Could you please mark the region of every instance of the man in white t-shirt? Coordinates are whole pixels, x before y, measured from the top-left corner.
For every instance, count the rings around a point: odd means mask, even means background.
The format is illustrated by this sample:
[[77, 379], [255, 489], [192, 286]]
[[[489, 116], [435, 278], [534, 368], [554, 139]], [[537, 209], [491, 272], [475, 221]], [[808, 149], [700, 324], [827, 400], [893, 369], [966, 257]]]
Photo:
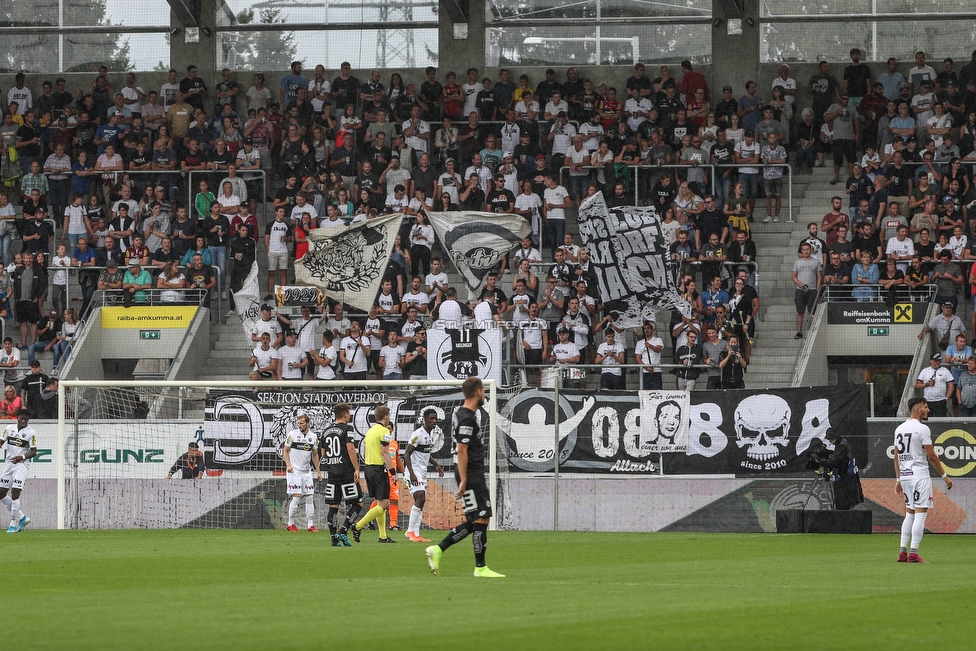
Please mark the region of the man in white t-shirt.
[[603, 366], [601, 370], [600, 390], [625, 390], [625, 382], [620, 365], [625, 362], [625, 347], [620, 343], [616, 342], [616, 333], [611, 326], [605, 333], [605, 341], [598, 346], [594, 362]]
[[284, 380], [299, 380], [302, 378], [303, 370], [308, 364], [308, 358], [305, 350], [298, 346], [298, 332], [290, 328], [285, 335], [285, 345], [280, 348], [278, 352], [280, 359], [280, 378]]
[[894, 258], [897, 262], [897, 268], [904, 274], [908, 274], [908, 268], [915, 253], [914, 244], [911, 238], [907, 237], [908, 233], [908, 226], [902, 225], [898, 227], [896, 236], [891, 238], [887, 242], [886, 251], [886, 255], [889, 259]]
[[464, 97], [464, 102], [462, 110], [462, 115], [467, 116], [477, 110], [477, 95], [483, 88], [482, 83], [478, 81], [478, 70], [470, 67], [467, 71], [467, 83], [461, 85], [461, 89]]
[[436, 257], [431, 259], [431, 271], [426, 276], [424, 280], [425, 291], [429, 296], [433, 296], [435, 300], [435, 305], [440, 303], [443, 299], [443, 295], [448, 287], [449, 280], [447, 274], [443, 271], [440, 257]]
[[278, 320], [272, 316], [272, 307], [268, 304], [261, 305], [261, 318], [256, 321], [251, 330], [251, 342], [260, 342], [263, 334], [267, 333], [270, 338], [269, 342], [275, 349], [281, 344], [283, 336], [281, 326]]
[[928, 410], [933, 417], [947, 417], [947, 396], [954, 396], [954, 380], [950, 371], [942, 366], [942, 353], [936, 352], [930, 356], [930, 366], [921, 371], [915, 383], [915, 389], [922, 389], [923, 396], [928, 403]]
[[566, 209], [571, 208], [571, 201], [567, 189], [558, 183], [557, 175], [547, 175], [544, 181], [546, 188], [544, 195], [543, 213], [546, 225], [546, 230], [550, 243], [552, 255], [554, 259], [556, 250], [562, 243], [565, 235], [565, 221]]
[[271, 339], [270, 334], [266, 332], [260, 335], [260, 343], [252, 352], [250, 363], [252, 366], [252, 371], [250, 375], [250, 380], [280, 380], [279, 371], [280, 357], [278, 351], [270, 346]]
[[359, 321], [352, 321], [349, 336], [343, 339], [339, 353], [340, 362], [344, 370], [344, 378], [348, 380], [366, 380], [368, 361], [370, 355], [370, 348], [368, 344], [369, 338], [363, 337]]
[[926, 398], [914, 397], [907, 402], [911, 417], [896, 428], [894, 435], [894, 463], [897, 482], [896, 493], [904, 496], [906, 504], [906, 515], [901, 527], [900, 548], [897, 562], [926, 563], [918, 554], [918, 548], [923, 537], [927, 512], [933, 505], [932, 483], [929, 471], [929, 462], [935, 468], [945, 482], [946, 490], [951, 490], [953, 483], [946, 472], [934, 449], [929, 427], [924, 424], [930, 412]]
[[660, 337], [656, 336], [654, 323], [648, 321], [642, 325], [643, 338], [638, 341], [635, 347], [635, 355], [637, 362], [648, 365], [641, 369], [641, 390], [663, 390], [663, 377], [659, 366], [664, 343]]
[[318, 213], [314, 206], [308, 202], [308, 198], [305, 192], [298, 192], [295, 197], [295, 205], [292, 209], [290, 217], [292, 225], [298, 226], [301, 222], [302, 215], [307, 213], [311, 216], [313, 225], [318, 225]]
[[265, 232], [265, 247], [268, 260], [268, 291], [270, 295], [274, 290], [276, 272], [280, 280], [278, 284], [286, 285], [289, 258], [288, 245], [293, 239], [293, 230], [291, 224], [285, 221], [285, 210], [283, 206], [275, 209], [275, 218], [267, 224]]

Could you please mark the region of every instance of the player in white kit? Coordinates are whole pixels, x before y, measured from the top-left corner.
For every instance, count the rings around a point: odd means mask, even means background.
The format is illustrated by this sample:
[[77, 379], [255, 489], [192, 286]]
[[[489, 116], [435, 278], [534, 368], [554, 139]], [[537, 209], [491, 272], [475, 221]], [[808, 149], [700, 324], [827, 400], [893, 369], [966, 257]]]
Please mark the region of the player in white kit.
[[294, 517], [301, 499], [305, 497], [305, 509], [308, 523], [307, 530], [311, 532], [319, 532], [314, 525], [314, 484], [311, 470], [314, 465], [318, 480], [322, 481], [322, 475], [317, 448], [318, 442], [317, 436], [310, 430], [308, 416], [304, 414], [297, 417], [298, 429], [290, 431], [285, 440], [283, 457], [286, 464], [287, 493], [292, 497], [289, 505], [287, 531], [298, 532], [294, 522]]
[[17, 415], [17, 423], [6, 427], [0, 440], [0, 446], [7, 444], [6, 459], [0, 481], [0, 501], [11, 511], [11, 521], [6, 533], [17, 533], [22, 531], [32, 520], [20, 510], [20, 496], [30, 468], [30, 460], [36, 456], [36, 432], [29, 426], [30, 412], [26, 409], [20, 409]]
[[432, 462], [440, 477], [444, 477], [444, 470], [437, 462], [431, 458], [438, 418], [437, 413], [434, 409], [427, 409], [423, 415], [423, 425], [412, 434], [408, 442], [405, 453], [405, 463], [408, 474], [408, 484], [414, 503], [410, 514], [408, 527], [405, 535], [411, 542], [432, 542], [420, 536], [423, 509], [426, 501], [427, 471], [430, 463]]
[[895, 429], [894, 440], [894, 464], [898, 482], [895, 489], [897, 494], [903, 494], [906, 504], [906, 516], [902, 525], [898, 562], [926, 563], [918, 554], [918, 548], [923, 535], [927, 511], [933, 507], [932, 485], [929, 469], [929, 462], [938, 471], [945, 482], [947, 490], [952, 489], [952, 483], [934, 450], [929, 427], [924, 424], [929, 414], [929, 406], [924, 397], [914, 397], [909, 402], [910, 418]]

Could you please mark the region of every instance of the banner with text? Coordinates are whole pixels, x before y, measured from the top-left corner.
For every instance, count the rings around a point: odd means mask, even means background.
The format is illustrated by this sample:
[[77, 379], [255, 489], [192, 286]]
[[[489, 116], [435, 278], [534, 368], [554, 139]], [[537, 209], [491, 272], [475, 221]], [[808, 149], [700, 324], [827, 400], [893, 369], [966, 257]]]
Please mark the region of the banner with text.
[[322, 229], [313, 229], [309, 235], [309, 250], [295, 265], [296, 281], [324, 289], [329, 298], [349, 305], [357, 309], [368, 312], [379, 293], [384, 273], [403, 217], [402, 212], [378, 217], [352, 225], [338, 232]]
[[111, 306], [104, 307], [101, 311], [101, 326], [105, 329], [183, 329], [188, 328], [198, 310], [197, 306], [133, 306], [128, 308]]
[[[925, 423], [930, 430], [933, 447], [947, 474], [952, 478], [963, 477], [976, 477], [976, 421], [968, 419], [930, 420]], [[884, 478], [894, 478], [894, 430], [905, 421], [901, 419], [890, 419], [886, 420], [873, 420], [868, 423], [867, 432], [869, 455], [873, 461], [870, 465], [858, 463], [863, 477]], [[938, 473], [930, 465], [930, 472], [933, 477], [937, 477]]]
[[503, 257], [519, 244], [532, 231], [529, 222], [519, 215], [506, 213], [466, 212], [455, 211], [439, 212], [431, 211], [429, 217], [447, 257], [453, 262], [469, 290], [474, 291], [480, 288], [486, 275], [490, 270], [500, 267]]
[[658, 215], [653, 208], [627, 207], [608, 209], [602, 195], [597, 193], [580, 204], [578, 222], [583, 244], [590, 253], [591, 262], [599, 282], [601, 296], [616, 325], [623, 328], [639, 326], [646, 320], [653, 320], [656, 310], [677, 310], [690, 317], [691, 307], [677, 290], [672, 272], [669, 251]]
[[259, 267], [255, 260], [240, 290], [233, 292], [234, 303], [236, 311], [245, 335], [249, 342], [252, 329], [257, 320], [261, 318], [260, 303]]
[[485, 380], [492, 379], [501, 385], [502, 377], [502, 331], [498, 328], [479, 329], [466, 327], [458, 328], [443, 328], [436, 320], [428, 330], [428, 378], [434, 380], [463, 380], [470, 376], [476, 376]]
[[900, 324], [921, 324], [925, 322], [925, 318], [929, 303], [898, 303], [890, 307], [882, 302], [829, 302], [827, 306], [827, 316], [829, 324], [877, 325]]
[[[499, 406], [499, 430], [504, 434], [510, 469], [532, 472], [552, 472], [558, 439], [561, 472], [655, 472], [661, 450], [665, 474], [710, 474], [805, 473], [806, 453], [814, 439], [822, 440], [830, 427], [842, 434], [864, 432], [868, 408], [867, 387], [818, 387], [811, 389], [749, 390], [692, 392], [682, 401], [673, 391], [647, 392], [642, 406], [633, 393], [603, 392], [596, 394], [571, 390], [559, 391], [559, 428], [557, 436], [554, 399], [551, 391], [535, 390], [523, 391]], [[866, 438], [851, 438], [860, 465], [864, 466], [868, 457]]]

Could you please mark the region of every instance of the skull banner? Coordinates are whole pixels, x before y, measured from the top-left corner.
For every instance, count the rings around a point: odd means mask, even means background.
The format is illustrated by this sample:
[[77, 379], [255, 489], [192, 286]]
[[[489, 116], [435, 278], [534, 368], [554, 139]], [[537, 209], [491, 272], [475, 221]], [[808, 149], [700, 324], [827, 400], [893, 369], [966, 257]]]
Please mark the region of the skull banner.
[[403, 214], [395, 213], [352, 225], [336, 233], [332, 230], [314, 229], [309, 235], [309, 250], [295, 265], [296, 281], [322, 288], [328, 297], [364, 311], [369, 311], [379, 292], [385, 270]]

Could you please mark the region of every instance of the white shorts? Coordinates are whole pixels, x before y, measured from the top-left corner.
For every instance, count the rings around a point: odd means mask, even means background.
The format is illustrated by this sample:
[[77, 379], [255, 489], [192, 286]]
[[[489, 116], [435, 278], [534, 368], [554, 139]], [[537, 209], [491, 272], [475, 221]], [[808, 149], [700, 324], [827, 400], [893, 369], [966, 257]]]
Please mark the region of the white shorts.
[[314, 494], [313, 473], [311, 471], [307, 472], [286, 473], [287, 495], [294, 495], [299, 494], [303, 496]]
[[415, 473], [419, 482], [415, 484], [410, 481], [409, 474], [408, 472], [405, 476], [410, 493], [413, 494], [419, 492], [426, 491], [427, 485], [427, 477], [426, 473]]
[[934, 504], [932, 494], [932, 481], [930, 477], [909, 477], [900, 479], [906, 503], [906, 508], [914, 510], [917, 509], [926, 509], [931, 510]]
[[288, 269], [289, 254], [286, 252], [270, 252], [267, 254], [268, 262], [268, 271], [284, 270]]
[[23, 487], [28, 475], [30, 464], [25, 462], [14, 464], [8, 461], [5, 464], [2, 475], [0, 475], [0, 488], [4, 488], [17, 490], [21, 490]]

